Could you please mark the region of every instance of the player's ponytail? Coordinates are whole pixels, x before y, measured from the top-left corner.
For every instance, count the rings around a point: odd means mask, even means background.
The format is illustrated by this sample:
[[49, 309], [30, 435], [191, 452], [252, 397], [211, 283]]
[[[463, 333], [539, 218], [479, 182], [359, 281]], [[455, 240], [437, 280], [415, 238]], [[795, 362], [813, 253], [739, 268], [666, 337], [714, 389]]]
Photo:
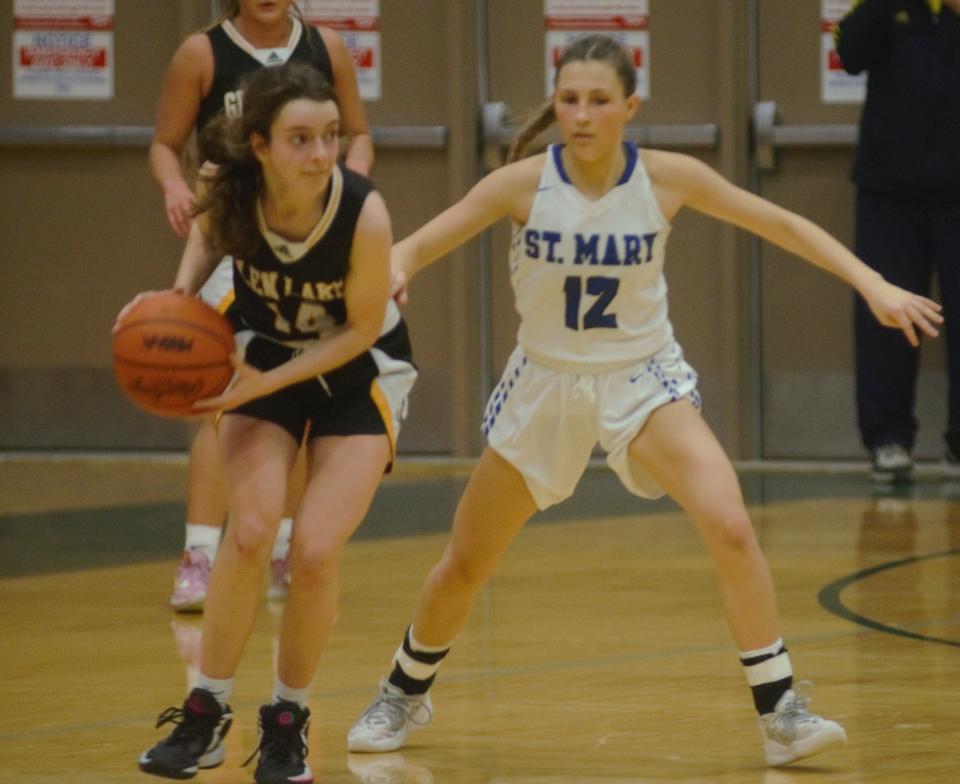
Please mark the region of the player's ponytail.
[[556, 115], [552, 101], [547, 101], [539, 107], [539, 109], [530, 116], [518, 132], [509, 149], [506, 162], [516, 161], [523, 158], [530, 144], [544, 131], [556, 121]]

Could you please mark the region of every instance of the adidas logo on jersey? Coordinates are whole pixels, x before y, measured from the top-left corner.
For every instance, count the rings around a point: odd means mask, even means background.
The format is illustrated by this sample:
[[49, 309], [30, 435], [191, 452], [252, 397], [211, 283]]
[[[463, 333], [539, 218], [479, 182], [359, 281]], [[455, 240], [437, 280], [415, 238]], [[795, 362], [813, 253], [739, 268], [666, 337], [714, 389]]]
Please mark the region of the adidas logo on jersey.
[[265, 65], [275, 65], [282, 64], [283, 60], [276, 51], [272, 51], [267, 57], [265, 61]]

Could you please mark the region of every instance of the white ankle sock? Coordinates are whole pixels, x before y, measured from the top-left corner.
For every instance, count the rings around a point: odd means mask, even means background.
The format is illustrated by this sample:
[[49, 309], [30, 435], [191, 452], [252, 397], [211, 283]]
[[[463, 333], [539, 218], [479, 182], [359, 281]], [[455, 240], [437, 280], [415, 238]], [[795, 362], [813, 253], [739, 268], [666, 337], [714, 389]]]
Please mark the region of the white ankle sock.
[[205, 676], [202, 672], [197, 675], [194, 685], [194, 688], [204, 689], [212, 694], [221, 706], [226, 706], [233, 692], [234, 682], [234, 678], [218, 679], [212, 678]]
[[292, 531], [293, 519], [289, 517], [281, 518], [272, 553], [271, 560], [282, 560], [288, 557]]
[[285, 684], [278, 678], [276, 677], [272, 703], [276, 704], [282, 701], [293, 702], [305, 709], [309, 696], [310, 686], [302, 689], [298, 689], [290, 687]]
[[221, 536], [221, 528], [216, 526], [193, 524], [188, 522], [186, 526], [185, 549], [197, 549], [204, 553], [212, 564], [214, 560]]

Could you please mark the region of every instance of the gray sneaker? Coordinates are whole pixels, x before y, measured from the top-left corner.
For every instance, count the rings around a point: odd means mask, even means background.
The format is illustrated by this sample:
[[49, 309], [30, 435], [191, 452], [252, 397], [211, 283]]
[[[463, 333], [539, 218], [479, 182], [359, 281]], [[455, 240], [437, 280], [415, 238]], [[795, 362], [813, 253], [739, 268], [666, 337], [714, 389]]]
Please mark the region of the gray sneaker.
[[909, 481], [914, 465], [913, 460], [907, 448], [900, 444], [892, 443], [877, 447], [873, 452], [872, 479], [877, 482], [896, 483]]
[[803, 681], [795, 685], [795, 690], [788, 690], [777, 703], [774, 712], [760, 716], [758, 722], [764, 742], [765, 761], [772, 766], [784, 765], [799, 759], [813, 755], [842, 744], [846, 742], [846, 733], [841, 725], [811, 713], [806, 708], [810, 701], [809, 692], [812, 685], [809, 681]]
[[380, 693], [348, 732], [348, 752], [385, 752], [398, 750], [403, 746], [408, 734], [426, 726], [432, 717], [432, 706], [429, 694], [409, 696], [385, 680], [380, 680]]

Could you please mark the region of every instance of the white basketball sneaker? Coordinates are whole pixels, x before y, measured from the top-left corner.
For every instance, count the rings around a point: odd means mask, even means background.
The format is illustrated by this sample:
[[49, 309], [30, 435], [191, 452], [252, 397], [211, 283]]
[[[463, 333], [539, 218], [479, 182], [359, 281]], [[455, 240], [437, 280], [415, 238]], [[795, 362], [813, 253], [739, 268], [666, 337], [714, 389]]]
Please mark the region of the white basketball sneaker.
[[410, 696], [385, 680], [381, 680], [379, 694], [357, 721], [348, 734], [348, 752], [381, 752], [396, 751], [404, 745], [407, 735], [425, 726], [432, 719], [432, 704], [429, 694]]
[[846, 733], [842, 726], [836, 722], [822, 718], [808, 711], [807, 706], [810, 701], [809, 692], [812, 685], [809, 681], [803, 681], [795, 685], [795, 690], [788, 690], [777, 703], [774, 712], [760, 716], [758, 722], [764, 742], [765, 761], [772, 766], [784, 765], [846, 743]]

